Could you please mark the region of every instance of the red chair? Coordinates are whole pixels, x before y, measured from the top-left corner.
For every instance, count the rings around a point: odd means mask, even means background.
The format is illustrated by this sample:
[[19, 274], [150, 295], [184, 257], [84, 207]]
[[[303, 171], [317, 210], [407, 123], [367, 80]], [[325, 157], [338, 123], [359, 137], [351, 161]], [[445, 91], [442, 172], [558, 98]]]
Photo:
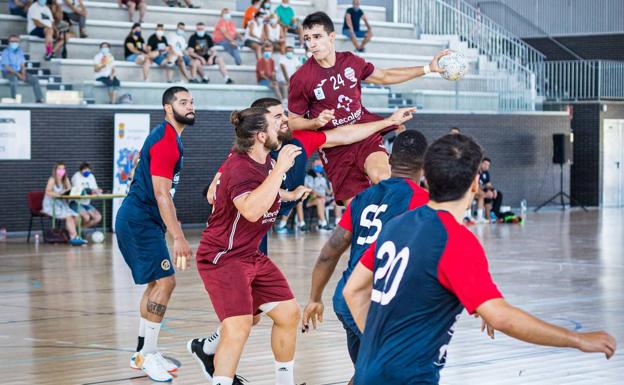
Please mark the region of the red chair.
[[29, 243], [33, 222], [33, 217], [39, 217], [42, 231], [45, 231], [44, 223], [42, 218], [49, 218], [49, 216], [41, 211], [42, 210], [43, 200], [45, 195], [45, 191], [29, 191], [28, 194], [28, 205], [31, 214], [27, 239], [27, 243]]

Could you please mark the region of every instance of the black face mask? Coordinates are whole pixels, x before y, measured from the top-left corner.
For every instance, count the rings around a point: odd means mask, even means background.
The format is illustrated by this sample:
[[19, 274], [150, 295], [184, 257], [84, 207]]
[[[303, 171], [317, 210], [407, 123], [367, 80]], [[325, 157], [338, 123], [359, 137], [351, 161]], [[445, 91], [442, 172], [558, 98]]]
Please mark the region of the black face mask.
[[[173, 114], [174, 119], [179, 123], [190, 126], [194, 125], [195, 119], [195, 115], [194, 113], [190, 113], [185, 116], [182, 115], [177, 113], [176, 109], [172, 106]], [[191, 116], [193, 117], [188, 117]]]

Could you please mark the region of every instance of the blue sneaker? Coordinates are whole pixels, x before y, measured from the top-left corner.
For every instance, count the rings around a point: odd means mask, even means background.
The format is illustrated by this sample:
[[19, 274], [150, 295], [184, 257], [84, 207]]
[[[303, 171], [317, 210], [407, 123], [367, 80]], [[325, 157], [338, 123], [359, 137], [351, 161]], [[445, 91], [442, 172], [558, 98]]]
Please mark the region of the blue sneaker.
[[277, 234], [286, 234], [288, 233], [288, 229], [286, 225], [282, 226], [277, 226], [275, 230]]
[[87, 241], [79, 237], [76, 237], [72, 239], [68, 242], [73, 246], [81, 246], [88, 243]]

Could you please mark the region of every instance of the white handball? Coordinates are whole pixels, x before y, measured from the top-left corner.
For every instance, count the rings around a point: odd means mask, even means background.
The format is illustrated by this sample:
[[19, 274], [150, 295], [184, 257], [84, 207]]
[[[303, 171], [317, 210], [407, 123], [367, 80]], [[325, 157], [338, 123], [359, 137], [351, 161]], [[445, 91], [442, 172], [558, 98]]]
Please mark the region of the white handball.
[[96, 231], [91, 234], [91, 240], [95, 243], [102, 243], [104, 240], [104, 234], [100, 231]]
[[444, 72], [440, 74], [443, 78], [447, 80], [454, 81], [459, 80], [464, 77], [468, 69], [468, 63], [466, 57], [460, 52], [454, 51], [442, 57], [438, 61], [438, 65]]

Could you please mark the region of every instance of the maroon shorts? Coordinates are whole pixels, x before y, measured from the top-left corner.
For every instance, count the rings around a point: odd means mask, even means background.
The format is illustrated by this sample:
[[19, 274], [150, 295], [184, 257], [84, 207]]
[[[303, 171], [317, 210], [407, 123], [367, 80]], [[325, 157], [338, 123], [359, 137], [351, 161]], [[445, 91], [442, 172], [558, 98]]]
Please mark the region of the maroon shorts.
[[214, 264], [207, 261], [198, 261], [198, 271], [211, 300], [214, 309], [221, 321], [230, 317], [244, 315], [254, 315], [259, 313], [259, 307], [265, 303], [286, 301], [295, 298], [285, 277], [276, 265], [266, 256], [258, 252], [252, 256], [242, 258], [238, 257], [230, 259], [225, 258]]
[[383, 144], [383, 140], [379, 134], [375, 134], [362, 141], [350, 145], [342, 146], [319, 150], [320, 156], [324, 166], [327, 176], [331, 183], [334, 191], [336, 201], [344, 201], [355, 196], [360, 192], [371, 186], [371, 182], [366, 173], [364, 165], [367, 158], [370, 154], [377, 152], [387, 152]]

